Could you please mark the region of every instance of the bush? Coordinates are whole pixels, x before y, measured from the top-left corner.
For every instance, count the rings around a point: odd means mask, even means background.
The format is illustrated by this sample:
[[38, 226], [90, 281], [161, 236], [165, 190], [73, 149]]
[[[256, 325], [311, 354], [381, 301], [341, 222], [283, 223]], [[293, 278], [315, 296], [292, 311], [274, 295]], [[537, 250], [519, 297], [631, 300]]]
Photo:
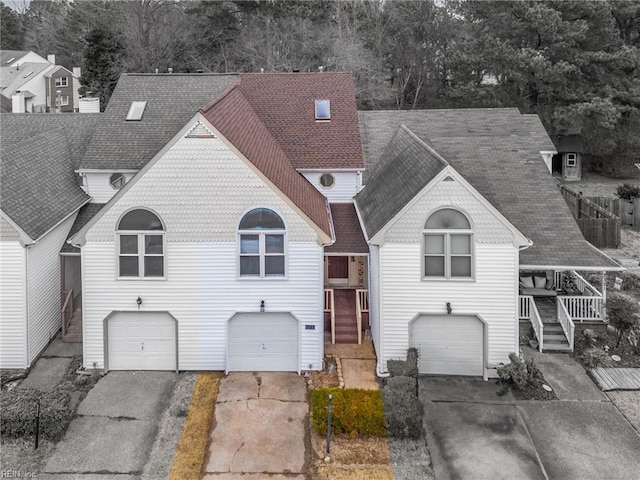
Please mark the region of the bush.
[[386, 436], [385, 419], [381, 392], [376, 390], [328, 388], [320, 388], [312, 391], [311, 396], [311, 406], [312, 422], [315, 430], [320, 434], [326, 434], [328, 410], [328, 395], [332, 394], [333, 402], [332, 431], [338, 434], [343, 433], [352, 436], [361, 435]]
[[71, 409], [69, 394], [58, 389], [51, 392], [42, 392], [38, 390], [17, 388], [0, 394], [0, 432], [2, 436], [17, 437], [27, 437], [35, 435], [35, 419], [37, 407], [37, 399], [40, 398], [40, 437], [55, 441], [61, 439], [65, 432], [73, 416]]
[[387, 360], [387, 367], [390, 377], [403, 376], [417, 378], [418, 374], [418, 368], [417, 364], [418, 358], [418, 353], [416, 348], [409, 348], [407, 351], [407, 355], [406, 360]]
[[640, 313], [640, 308], [638, 302], [631, 297], [627, 295], [619, 293], [615, 293], [610, 296], [607, 302], [607, 308], [610, 324], [616, 328], [618, 335], [616, 349], [624, 335], [633, 331], [640, 330], [640, 317], [636, 314]]
[[418, 400], [417, 389], [417, 381], [415, 378], [406, 376], [389, 377], [382, 392], [385, 415], [385, 419], [388, 435], [392, 437], [405, 438], [419, 438], [422, 432], [423, 404]]
[[626, 200], [631, 200], [635, 197], [640, 197], [640, 185], [634, 185], [626, 183], [618, 186], [616, 190], [616, 195], [620, 198]]
[[587, 349], [579, 355], [579, 360], [585, 367], [590, 368], [605, 367], [610, 365], [610, 359], [606, 352], [599, 348], [592, 347]]
[[500, 383], [505, 384], [509, 384], [518, 389], [521, 389], [527, 386], [531, 378], [527, 363], [520, 357], [513, 352], [509, 354], [510, 363], [503, 366], [498, 367], [497, 371]]

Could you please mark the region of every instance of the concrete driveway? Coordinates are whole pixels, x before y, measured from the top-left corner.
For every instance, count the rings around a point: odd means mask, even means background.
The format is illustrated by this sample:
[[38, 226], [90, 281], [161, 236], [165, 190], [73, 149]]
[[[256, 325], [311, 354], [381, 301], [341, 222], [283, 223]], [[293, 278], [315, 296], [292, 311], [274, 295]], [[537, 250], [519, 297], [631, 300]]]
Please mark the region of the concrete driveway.
[[139, 478], [154, 442], [160, 415], [169, 402], [171, 392], [176, 380], [176, 374], [171, 372], [110, 372], [100, 379], [78, 407], [78, 416], [71, 423], [63, 439], [59, 442], [44, 468], [41, 478], [53, 479], [92, 478], [95, 474], [99, 479], [111, 475], [122, 480]]
[[303, 377], [293, 373], [266, 373], [245, 372], [230, 374], [222, 380], [217, 399], [214, 427], [211, 433], [210, 451], [206, 462], [204, 480], [261, 479], [268, 474], [270, 479], [287, 478], [304, 478], [308, 465], [306, 450], [308, 439], [308, 411], [306, 383]]
[[510, 394], [500, 398], [496, 394], [498, 388], [493, 381], [486, 382], [458, 377], [422, 377], [419, 382], [421, 399], [425, 407], [424, 426], [437, 480], [470, 478], [479, 479], [519, 479], [598, 480], [605, 478], [636, 479], [640, 470], [640, 437], [615, 407], [602, 396], [597, 400], [575, 401], [515, 401]]

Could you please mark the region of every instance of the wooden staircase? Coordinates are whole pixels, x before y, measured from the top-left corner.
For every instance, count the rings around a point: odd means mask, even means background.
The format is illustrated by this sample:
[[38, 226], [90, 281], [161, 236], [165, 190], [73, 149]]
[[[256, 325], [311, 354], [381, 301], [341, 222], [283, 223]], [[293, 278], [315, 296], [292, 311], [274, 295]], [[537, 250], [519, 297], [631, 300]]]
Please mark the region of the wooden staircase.
[[70, 321], [65, 331], [62, 336], [62, 341], [66, 343], [82, 343], [82, 312], [80, 308], [74, 309], [74, 311]]
[[354, 289], [334, 289], [335, 301], [335, 343], [358, 343], [358, 335], [356, 313], [356, 293]]
[[555, 298], [535, 299], [536, 306], [543, 322], [543, 352], [571, 353], [571, 349], [569, 343], [561, 326], [557, 319], [557, 307]]

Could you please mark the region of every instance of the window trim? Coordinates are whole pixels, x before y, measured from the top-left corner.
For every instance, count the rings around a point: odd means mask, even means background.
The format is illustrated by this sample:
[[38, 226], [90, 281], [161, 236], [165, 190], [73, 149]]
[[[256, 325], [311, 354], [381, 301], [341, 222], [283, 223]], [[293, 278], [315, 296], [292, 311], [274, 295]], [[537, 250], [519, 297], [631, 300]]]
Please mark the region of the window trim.
[[[288, 279], [288, 233], [287, 226], [282, 215], [274, 209], [268, 207], [258, 206], [249, 209], [242, 214], [238, 222], [237, 231], [236, 262], [236, 277], [240, 280], [272, 280], [279, 281]], [[257, 209], [265, 209], [269, 210], [279, 217], [284, 227], [281, 229], [276, 228], [262, 229], [240, 229], [240, 224], [247, 215]], [[283, 256], [284, 275], [266, 275], [266, 263], [265, 259], [270, 256]], [[248, 256], [259, 256], [259, 274], [241, 274], [241, 258]], [[258, 253], [246, 254], [241, 254], [241, 241], [243, 235], [251, 235], [258, 236]], [[282, 237], [283, 241], [283, 253], [271, 254], [266, 253], [266, 239], [267, 235], [277, 235]]]
[[68, 76], [62, 76], [60, 77], [56, 77], [55, 80], [55, 86], [58, 87], [67, 87], [68, 85]]
[[[166, 229], [165, 223], [159, 215], [151, 209], [145, 208], [132, 208], [122, 213], [118, 220], [116, 227], [116, 236], [115, 240], [116, 244], [115, 252], [116, 256], [115, 264], [116, 268], [116, 280], [135, 281], [141, 280], [146, 281], [161, 281], [167, 279], [167, 252]], [[120, 230], [119, 227], [121, 222], [126, 215], [137, 210], [144, 210], [156, 216], [162, 225], [162, 230]], [[144, 276], [144, 259], [147, 257], [162, 257], [163, 276]], [[120, 258], [124, 256], [131, 257], [138, 257], [138, 276], [124, 276], [120, 274]], [[162, 254], [145, 254], [145, 236], [161, 236], [162, 240]], [[121, 254], [121, 236], [137, 236], [137, 254]]]
[[[470, 225], [470, 229], [428, 229], [423, 227], [421, 237], [421, 277], [423, 281], [462, 281], [464, 282], [475, 281], [476, 269], [475, 230], [470, 218], [466, 213], [457, 208], [447, 206], [436, 210], [430, 213], [424, 223], [425, 227], [429, 218], [437, 212], [443, 210], [448, 209], [456, 211], [465, 216]], [[426, 252], [426, 239], [428, 235], [442, 235], [444, 244], [444, 253], [440, 256], [444, 257], [444, 276], [426, 275], [426, 259], [428, 255]], [[451, 276], [451, 261], [452, 257], [470, 257], [470, 276]], [[463, 235], [469, 237], [470, 247], [470, 254], [451, 254], [451, 235]], [[437, 256], [435, 254], [430, 256]]]
[[[335, 187], [336, 183], [335, 175], [332, 174], [334, 173], [328, 172], [324, 172], [319, 176], [318, 181], [319, 185], [324, 189], [330, 189], [334, 187]], [[331, 184], [329, 185], [324, 185], [323, 182], [323, 178], [327, 176], [331, 178]]]

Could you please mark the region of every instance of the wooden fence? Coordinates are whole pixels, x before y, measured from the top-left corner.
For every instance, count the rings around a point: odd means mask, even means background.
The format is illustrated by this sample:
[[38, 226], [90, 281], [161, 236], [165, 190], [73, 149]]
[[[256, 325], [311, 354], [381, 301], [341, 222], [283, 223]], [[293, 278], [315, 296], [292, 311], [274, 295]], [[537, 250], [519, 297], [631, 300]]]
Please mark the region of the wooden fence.
[[563, 185], [559, 185], [560, 190], [586, 240], [599, 248], [618, 248], [620, 244], [620, 235], [621, 223], [620, 218], [594, 202], [587, 198], [582, 196]]
[[627, 225], [640, 227], [640, 198], [635, 198], [631, 201], [618, 198], [604, 197], [587, 197], [594, 203], [619, 217], [622, 225]]

